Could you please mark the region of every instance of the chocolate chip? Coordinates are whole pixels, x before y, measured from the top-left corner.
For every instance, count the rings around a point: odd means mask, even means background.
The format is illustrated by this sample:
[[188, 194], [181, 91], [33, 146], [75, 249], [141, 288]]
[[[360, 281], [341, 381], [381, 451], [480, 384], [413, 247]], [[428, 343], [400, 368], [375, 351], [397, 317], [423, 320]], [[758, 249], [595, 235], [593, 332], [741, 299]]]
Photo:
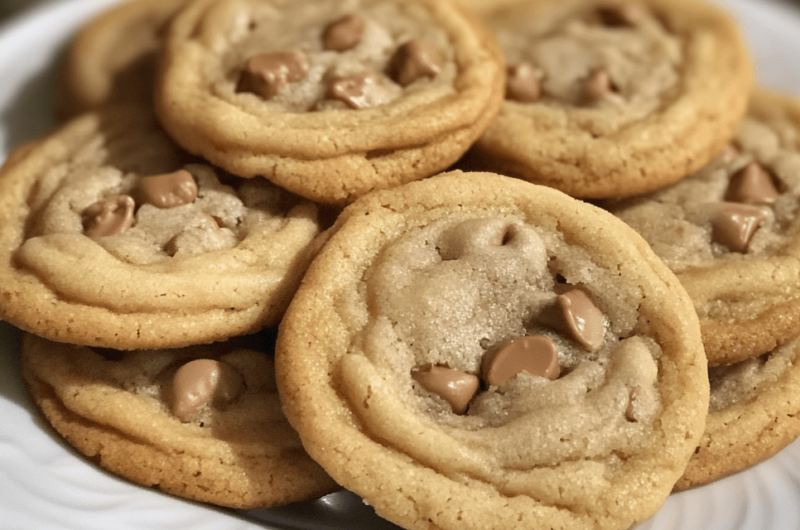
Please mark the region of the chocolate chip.
[[478, 390], [480, 383], [478, 377], [472, 374], [442, 366], [429, 366], [412, 372], [412, 378], [428, 391], [439, 396], [450, 404], [455, 414], [463, 414], [466, 410], [470, 401]]
[[407, 42], [399, 47], [393, 55], [389, 63], [388, 72], [389, 77], [402, 86], [406, 86], [423, 77], [435, 78], [441, 70], [443, 61], [438, 51], [426, 43], [415, 39]]
[[739, 203], [725, 202], [720, 205], [720, 210], [712, 220], [712, 239], [730, 249], [731, 251], [745, 253], [754, 234], [765, 218], [765, 214], [756, 207]]
[[137, 191], [141, 202], [154, 205], [159, 208], [170, 208], [190, 203], [196, 199], [198, 192], [198, 187], [191, 173], [183, 169], [172, 173], [143, 177], [139, 180]]
[[558, 359], [558, 353], [552, 340], [545, 336], [527, 336], [512, 340], [502, 342], [484, 354], [481, 367], [483, 378], [489, 385], [500, 385], [513, 378], [521, 372], [523, 372], [553, 380], [559, 377], [560, 370]]
[[365, 73], [336, 79], [329, 86], [328, 96], [332, 98], [343, 102], [353, 109], [358, 109], [365, 108], [370, 106], [366, 96], [369, 87], [380, 83], [380, 78], [376, 75], [372, 73]]
[[616, 90], [609, 75], [605, 70], [598, 70], [591, 75], [586, 82], [585, 89], [586, 98], [590, 101], [594, 101], [604, 99]]
[[725, 196], [726, 201], [757, 205], [766, 205], [774, 203], [778, 196], [778, 192], [769, 173], [757, 162], [751, 162], [743, 168], [735, 173], [731, 178]]
[[196, 359], [185, 364], [178, 369], [172, 379], [171, 386], [170, 407], [174, 416], [183, 422], [188, 422], [199, 408], [208, 402], [217, 406], [232, 402], [240, 395], [244, 388], [243, 378], [235, 369], [226, 363], [209, 359]]
[[133, 197], [123, 195], [99, 201], [91, 205], [82, 212], [82, 220], [84, 228], [84, 234], [93, 238], [117, 235], [124, 232], [133, 226], [135, 220], [134, 216], [135, 204]]
[[266, 99], [272, 98], [286, 84], [300, 80], [305, 76], [308, 70], [308, 63], [305, 55], [296, 51], [289, 52], [278, 52], [258, 54], [248, 59], [237, 86], [237, 92], [252, 92]]
[[604, 343], [604, 331], [603, 314], [594, 304], [585, 292], [579, 289], [574, 289], [556, 297], [556, 306], [563, 324], [562, 328], [568, 331], [571, 337], [576, 341], [587, 351], [595, 351]]
[[336, 51], [344, 51], [352, 48], [359, 44], [363, 38], [364, 26], [364, 22], [362, 18], [353, 14], [349, 14], [328, 25], [323, 32], [322, 39], [324, 49]]
[[525, 103], [539, 100], [541, 96], [541, 85], [539, 80], [533, 67], [528, 63], [523, 62], [509, 67], [507, 70], [506, 91], [506, 99]]

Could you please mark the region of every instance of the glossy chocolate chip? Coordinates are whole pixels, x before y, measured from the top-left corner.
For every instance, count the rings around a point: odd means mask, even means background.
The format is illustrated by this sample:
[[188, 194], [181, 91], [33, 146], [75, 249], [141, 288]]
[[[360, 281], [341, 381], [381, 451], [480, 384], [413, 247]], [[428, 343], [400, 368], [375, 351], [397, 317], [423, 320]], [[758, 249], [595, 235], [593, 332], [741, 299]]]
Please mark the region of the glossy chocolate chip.
[[525, 372], [552, 380], [558, 378], [560, 371], [558, 360], [558, 353], [554, 343], [548, 336], [527, 336], [516, 339], [502, 342], [485, 353], [482, 361], [481, 370], [484, 380], [490, 385], [500, 385], [513, 378], [521, 372]]
[[266, 99], [272, 98], [283, 86], [301, 79], [306, 75], [309, 66], [305, 55], [297, 51], [277, 52], [258, 54], [248, 59], [242, 72], [237, 88], [237, 92], [252, 92]]
[[388, 71], [389, 77], [402, 86], [406, 86], [423, 77], [435, 78], [441, 70], [443, 62], [439, 53], [427, 43], [414, 39], [400, 46], [393, 55], [390, 61]]
[[353, 14], [349, 14], [328, 25], [323, 32], [322, 39], [324, 49], [336, 51], [344, 51], [352, 48], [359, 44], [363, 38], [364, 28], [364, 20], [360, 17]]
[[198, 359], [189, 362], [180, 367], [175, 373], [172, 380], [170, 408], [174, 416], [183, 422], [188, 422], [199, 408], [207, 403], [217, 406], [232, 402], [240, 395], [244, 388], [243, 378], [234, 368], [224, 362], [208, 359]]
[[506, 99], [524, 103], [534, 102], [540, 99], [541, 95], [541, 85], [538, 77], [533, 67], [528, 63], [524, 62], [508, 67], [507, 71], [506, 86]]
[[470, 401], [479, 389], [479, 378], [472, 374], [442, 366], [430, 366], [412, 372], [412, 378], [416, 381], [426, 390], [439, 396], [450, 404], [455, 414], [463, 414], [466, 410]]
[[328, 96], [333, 99], [339, 100], [347, 104], [350, 108], [357, 109], [366, 108], [370, 106], [366, 96], [369, 87], [380, 83], [380, 78], [376, 75], [372, 73], [364, 73], [360, 74], [336, 79], [330, 84]]
[[778, 196], [778, 192], [769, 173], [757, 162], [751, 162], [743, 168], [732, 175], [725, 196], [726, 201], [748, 204], [759, 205], [768, 205], [774, 203]]
[[602, 70], [595, 71], [587, 80], [585, 87], [586, 96], [588, 100], [593, 101], [603, 99], [609, 96], [614, 90], [614, 88], [610, 77], [606, 71]]
[[556, 297], [556, 308], [563, 323], [563, 327], [570, 335], [577, 342], [587, 351], [595, 351], [604, 343], [604, 329], [603, 314], [594, 304], [585, 292], [579, 289], [574, 289]]
[[745, 253], [754, 234], [765, 218], [765, 214], [755, 206], [729, 202], [725, 202], [720, 204], [720, 210], [712, 220], [712, 237], [714, 241], [723, 245], [735, 252]]
[[85, 235], [93, 238], [111, 236], [121, 234], [133, 226], [135, 221], [134, 215], [135, 203], [133, 197], [123, 195], [99, 201], [86, 208], [82, 214], [82, 219]]
[[198, 192], [197, 184], [189, 171], [183, 169], [172, 173], [142, 177], [139, 181], [137, 191], [141, 202], [154, 205], [159, 208], [170, 208], [191, 203], [196, 199]]

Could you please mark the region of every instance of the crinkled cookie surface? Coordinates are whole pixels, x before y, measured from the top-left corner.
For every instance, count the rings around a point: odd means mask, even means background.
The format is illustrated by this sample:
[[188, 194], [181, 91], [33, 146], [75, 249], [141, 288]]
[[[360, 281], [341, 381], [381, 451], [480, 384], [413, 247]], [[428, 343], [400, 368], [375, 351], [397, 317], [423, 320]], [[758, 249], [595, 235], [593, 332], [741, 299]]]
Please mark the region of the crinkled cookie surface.
[[170, 350], [124, 352], [54, 343], [26, 333], [23, 342], [21, 363], [26, 386], [33, 400], [48, 421], [75, 448], [107, 470], [133, 482], [185, 498], [235, 508], [251, 508], [280, 505], [315, 498], [339, 488], [308, 456], [282, 413], [274, 381], [273, 357], [263, 352], [230, 344]]
[[56, 96], [56, 113], [60, 119], [65, 120], [101, 106], [112, 104], [140, 105], [143, 112], [152, 112], [152, 95], [155, 82], [158, 54], [161, 48], [165, 25], [175, 13], [188, 0], [126, 0], [102, 12], [83, 26], [70, 43], [59, 66], [59, 75]]
[[610, 201], [603, 204], [640, 233], [678, 276], [692, 298], [701, 321], [706, 351], [710, 364], [728, 364], [771, 351], [800, 332], [800, 310], [797, 282], [798, 231], [800, 226], [797, 215], [800, 195], [800, 107], [796, 101], [778, 94], [761, 90], [754, 93], [747, 118], [741, 123], [731, 145], [713, 161], [692, 176], [662, 190], [622, 201]]
[[320, 231], [317, 207], [267, 183], [234, 179], [205, 164], [194, 164], [164, 136], [148, 114], [122, 108], [80, 117], [26, 151], [4, 167], [0, 181], [3, 249], [0, 288], [0, 315], [14, 325], [52, 340], [122, 349], [144, 349], [180, 346], [213, 341], [255, 331], [278, 321], [296, 287], [313, 251], [312, 243]]
[[183, 147], [242, 177], [262, 176], [298, 194], [319, 202], [342, 205], [373, 189], [387, 188], [436, 174], [458, 159], [488, 126], [501, 105], [504, 77], [499, 49], [493, 39], [471, 15], [448, 0], [373, 0], [323, 1], [251, 0], [193, 2], [175, 18], [167, 38], [156, 98], [157, 113], [166, 128]]
[[676, 484], [676, 489], [684, 489], [704, 484], [747, 468], [769, 458], [794, 441], [800, 433], [800, 422], [797, 418], [800, 407], [800, 365], [798, 357], [800, 353], [800, 341], [794, 339], [761, 356], [729, 365], [709, 368], [709, 376], [711, 389], [709, 413], [706, 430], [695, 454], [691, 458], [684, 474]]
[[648, 0], [643, 2], [524, 1], [488, 3], [481, 10], [483, 20], [498, 38], [507, 62], [506, 99], [497, 120], [476, 144], [469, 157], [469, 166], [512, 175], [556, 188], [578, 198], [599, 198], [630, 195], [652, 190], [678, 180], [708, 162], [729, 141], [745, 110], [752, 79], [752, 67], [743, 41], [734, 22], [715, 6], [700, 2]]
[[334, 233], [309, 270], [280, 327], [276, 363], [278, 382], [286, 412], [309, 452], [340, 484], [364, 497], [380, 515], [407, 528], [507, 528], [516, 524], [562, 528], [625, 528], [655, 512], [681, 473], [703, 430], [709, 384], [695, 313], [676, 279], [632, 231], [603, 212], [551, 190], [497, 175], [456, 172], [368, 196], [346, 209], [334, 227]]

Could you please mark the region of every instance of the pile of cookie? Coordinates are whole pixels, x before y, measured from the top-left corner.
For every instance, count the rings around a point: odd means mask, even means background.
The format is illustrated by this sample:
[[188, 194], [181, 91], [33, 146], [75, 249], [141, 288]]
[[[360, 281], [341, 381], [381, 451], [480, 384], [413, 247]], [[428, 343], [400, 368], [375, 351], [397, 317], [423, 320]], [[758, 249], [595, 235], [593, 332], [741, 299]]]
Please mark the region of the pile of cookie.
[[59, 129], [16, 149], [0, 171], [0, 317], [23, 330], [22, 371], [31, 397], [53, 427], [78, 450], [115, 474], [178, 496], [234, 508], [274, 507], [344, 488], [359, 494], [379, 515], [405, 528], [626, 528], [654, 514], [671, 492], [710, 482], [769, 457], [800, 435], [800, 308], [799, 285], [800, 102], [753, 87], [753, 67], [738, 28], [724, 12], [699, 0], [127, 0], [82, 27], [62, 57], [58, 96]]

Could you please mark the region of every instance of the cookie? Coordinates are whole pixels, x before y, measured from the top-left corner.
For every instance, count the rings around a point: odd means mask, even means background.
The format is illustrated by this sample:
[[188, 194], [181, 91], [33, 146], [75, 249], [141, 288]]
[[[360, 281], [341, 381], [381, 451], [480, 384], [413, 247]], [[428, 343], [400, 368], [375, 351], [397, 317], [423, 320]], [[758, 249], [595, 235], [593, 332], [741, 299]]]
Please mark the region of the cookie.
[[601, 203], [639, 232], [676, 274], [692, 298], [700, 319], [706, 352], [710, 365], [729, 364], [769, 352], [800, 333], [800, 267], [797, 262], [800, 251], [800, 220], [797, 215], [800, 192], [800, 103], [789, 97], [759, 89], [752, 97], [747, 117], [740, 126], [731, 145], [712, 162], [690, 177], [657, 192], [619, 201]]
[[55, 341], [122, 349], [145, 349], [189, 346], [253, 332], [278, 322], [311, 257], [321, 228], [318, 207], [264, 181], [236, 179], [207, 164], [190, 158], [166, 137], [151, 115], [132, 107], [84, 115], [16, 155], [0, 172], [0, 317], [18, 327]]
[[261, 351], [226, 344], [157, 351], [117, 351], [54, 343], [26, 333], [23, 340], [21, 359], [24, 381], [32, 400], [53, 428], [79, 452], [108, 471], [129, 481], [187, 499], [240, 509], [281, 505], [317, 497], [340, 488], [307, 454], [282, 413], [274, 379], [273, 357]]
[[448, 0], [354, 0], [350, 1], [228, 0], [197, 0], [183, 10], [170, 25], [157, 87], [156, 110], [166, 129], [184, 148], [239, 176], [261, 176], [301, 196], [326, 204], [344, 204], [371, 190], [386, 188], [433, 175], [456, 161], [486, 128], [497, 113], [502, 99], [504, 73], [500, 53], [494, 41], [469, 14]]
[[800, 344], [800, 339], [794, 339], [765, 355], [728, 366], [709, 368], [709, 376], [711, 388], [709, 413], [705, 433], [683, 476], [676, 484], [676, 491], [704, 484], [747, 468], [768, 458], [787, 446], [800, 435]]
[[310, 455], [342, 486], [360, 495], [382, 517], [409, 529], [626, 528], [656, 512], [680, 476], [704, 429], [709, 383], [698, 323], [689, 299], [677, 280], [640, 237], [613, 216], [552, 189], [493, 174], [453, 172], [365, 196], [345, 209], [308, 271], [279, 328], [275, 359], [278, 386], [285, 412]]
[[488, 2], [482, 19], [495, 34], [505, 55], [508, 73], [505, 101], [499, 116], [463, 162], [463, 167], [479, 168], [510, 175], [559, 189], [575, 197], [595, 199], [646, 192], [669, 184], [699, 169], [726, 145], [744, 113], [753, 76], [750, 58], [736, 24], [716, 7], [698, 1], [646, 0], [641, 2], [522, 0], [514, 2]]
[[85, 24], [70, 43], [59, 65], [59, 78], [56, 94], [56, 114], [63, 121], [104, 105], [115, 104], [140, 105], [142, 109], [152, 108], [152, 96], [155, 80], [157, 54], [161, 47], [164, 26], [175, 12], [184, 4], [187, 0], [129, 0], [108, 9]]

